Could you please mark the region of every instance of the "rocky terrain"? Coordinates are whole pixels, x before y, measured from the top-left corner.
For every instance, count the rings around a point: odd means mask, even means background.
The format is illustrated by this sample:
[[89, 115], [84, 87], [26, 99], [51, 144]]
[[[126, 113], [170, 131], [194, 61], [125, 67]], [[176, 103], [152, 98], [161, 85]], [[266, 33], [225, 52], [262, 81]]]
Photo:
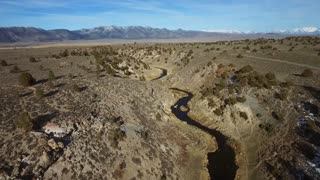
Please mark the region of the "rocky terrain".
[[0, 179], [193, 179], [320, 179], [319, 147], [320, 67], [320, 39], [316, 37], [290, 37], [283, 39], [263, 39], [213, 42], [209, 43], [136, 43], [93, 46], [84, 45], [70, 46], [11, 48], [0, 48], [1, 107], [0, 112]]

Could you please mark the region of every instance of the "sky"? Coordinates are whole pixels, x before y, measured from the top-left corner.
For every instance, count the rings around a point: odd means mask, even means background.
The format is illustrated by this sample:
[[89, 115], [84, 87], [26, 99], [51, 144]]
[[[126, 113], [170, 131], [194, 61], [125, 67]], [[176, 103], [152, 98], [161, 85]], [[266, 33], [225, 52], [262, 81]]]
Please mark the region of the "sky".
[[74, 30], [84, 28], [91, 28], [99, 26], [115, 25], [120, 26], [147, 26], [159, 28], [195, 30], [229, 30], [250, 31], [263, 32], [276, 30], [289, 29], [304, 27], [320, 27], [320, 0], [160, 0], [88, 0], [0, 0], [0, 26], [29, 26], [47, 29], [65, 29]]

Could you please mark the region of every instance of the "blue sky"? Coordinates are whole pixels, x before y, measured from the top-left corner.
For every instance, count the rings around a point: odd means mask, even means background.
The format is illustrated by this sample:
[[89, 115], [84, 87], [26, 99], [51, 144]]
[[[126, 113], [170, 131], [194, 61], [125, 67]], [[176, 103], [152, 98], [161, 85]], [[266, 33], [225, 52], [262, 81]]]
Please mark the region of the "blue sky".
[[91, 1], [80, 0], [0, 0], [0, 26], [32, 26], [47, 29], [64, 28], [73, 30], [77, 29], [108, 25], [117, 25], [121, 26], [136, 25], [173, 29], [179, 28], [193, 30], [234, 30], [247, 31], [251, 30], [256, 31], [268, 31], [313, 26], [320, 27], [320, 0], [163, 0], [159, 1], [153, 0], [89, 0]]

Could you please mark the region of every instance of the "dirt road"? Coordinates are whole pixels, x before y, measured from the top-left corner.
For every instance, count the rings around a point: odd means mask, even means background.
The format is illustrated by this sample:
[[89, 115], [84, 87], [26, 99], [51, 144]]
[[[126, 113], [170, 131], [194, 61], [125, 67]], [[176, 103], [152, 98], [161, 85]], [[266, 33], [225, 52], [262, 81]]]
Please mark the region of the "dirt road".
[[242, 56], [246, 57], [256, 59], [266, 60], [269, 61], [281, 63], [292, 65], [303, 67], [313, 69], [319, 70], [320, 72], [320, 67], [318, 67], [302, 64], [298, 63], [290, 62], [284, 60], [278, 59], [267, 58], [254, 56], [244, 55]]

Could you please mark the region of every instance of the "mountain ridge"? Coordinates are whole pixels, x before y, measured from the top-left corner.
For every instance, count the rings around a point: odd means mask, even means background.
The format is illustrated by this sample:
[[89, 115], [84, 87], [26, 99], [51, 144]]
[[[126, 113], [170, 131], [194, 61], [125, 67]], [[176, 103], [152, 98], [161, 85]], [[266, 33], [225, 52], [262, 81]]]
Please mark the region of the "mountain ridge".
[[255, 38], [260, 37], [267, 37], [271, 35], [275, 36], [298, 35], [320, 35], [320, 29], [313, 27], [298, 28], [291, 31], [287, 30], [268, 32], [243, 32], [235, 30], [209, 30], [205, 31], [177, 29], [175, 30], [170, 30], [166, 28], [155, 28], [147, 26], [116, 26], [113, 25], [109, 26], [99, 26], [97, 27], [77, 30], [59, 29], [53, 29], [49, 30], [33, 27], [21, 27], [17, 26], [11, 27], [0, 27], [0, 42], [3, 43], [30, 42], [50, 42], [54, 41], [77, 40], [88, 40], [111, 39], [170, 39], [193, 38], [202, 38], [225, 39], [227, 40], [232, 39]]

